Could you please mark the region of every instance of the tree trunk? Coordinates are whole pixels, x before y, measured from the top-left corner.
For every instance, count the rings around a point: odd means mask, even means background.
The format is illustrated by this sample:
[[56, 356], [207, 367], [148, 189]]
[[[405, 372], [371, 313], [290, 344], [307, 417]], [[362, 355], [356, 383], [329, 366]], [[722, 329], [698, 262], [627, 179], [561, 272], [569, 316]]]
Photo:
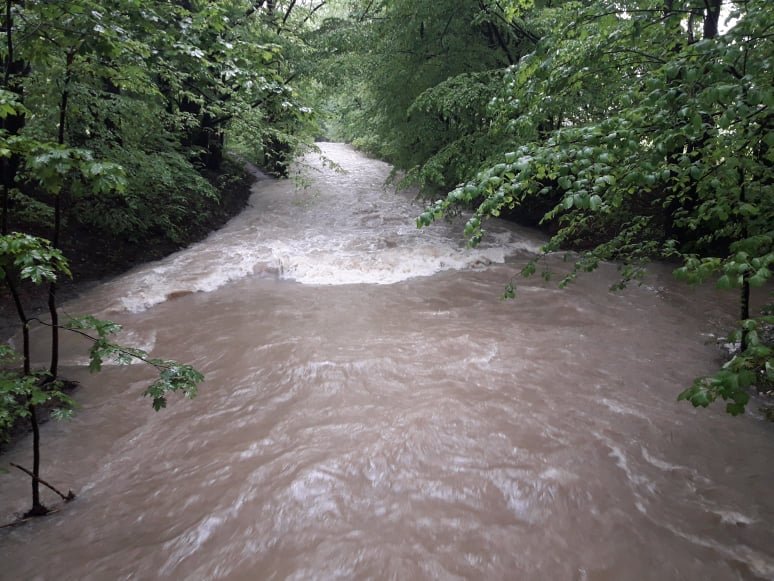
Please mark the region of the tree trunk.
[[[57, 286], [56, 282], [51, 282], [49, 288], [48, 306], [51, 319], [51, 357], [49, 371], [51, 381], [56, 380], [58, 375], [59, 351], [59, 320], [56, 300]], [[69, 98], [69, 87], [72, 77], [72, 67], [75, 56], [75, 49], [71, 49], [67, 54], [65, 75], [59, 110], [59, 120], [58, 143], [64, 146], [66, 134], [67, 110]], [[59, 248], [61, 235], [63, 206], [62, 200], [63, 190], [55, 197], [55, 206], [54, 229], [52, 242], [53, 248]]]
[[24, 516], [42, 516], [48, 514], [49, 510], [40, 502], [40, 483], [39, 479], [40, 467], [40, 438], [39, 425], [37, 419], [36, 406], [29, 404], [30, 417], [33, 433], [33, 454], [32, 499], [32, 508]]
[[[702, 237], [707, 232], [697, 231], [676, 225], [675, 213], [679, 210], [691, 212], [695, 211], [699, 204], [699, 197], [697, 192], [698, 181], [690, 177], [686, 189], [687, 196], [681, 201], [675, 200], [667, 209], [665, 231], [668, 238], [674, 238], [681, 242], [694, 241]], [[722, 0], [704, 0], [705, 8], [703, 32], [703, 39], [714, 39], [718, 33], [718, 25]], [[699, 139], [687, 144], [686, 148], [687, 154], [697, 160], [702, 155], [702, 151], [710, 138], [710, 130], [714, 125], [714, 121], [709, 114], [701, 113], [702, 121], [708, 127]], [[689, 40], [692, 40], [692, 26], [689, 22]], [[666, 6], [670, 11], [672, 6], [671, 0]]]
[[[39, 481], [40, 465], [40, 435], [35, 404], [29, 403], [28, 408], [33, 435], [33, 456], [32, 499], [32, 508], [24, 516], [41, 516], [47, 514], [48, 510], [40, 501]], [[25, 313], [17, 290], [10, 273], [6, 273], [6, 282], [13, 298], [22, 327], [23, 341], [23, 375], [27, 378], [31, 373], [29, 323]]]
[[716, 38], [718, 34], [719, 22], [722, 0], [704, 0], [705, 8], [705, 13], [703, 27], [703, 37], [706, 39], [711, 39]]
[[[746, 274], [743, 278], [743, 282], [741, 290], [740, 303], [740, 318], [743, 322], [750, 318], [750, 311], [749, 307], [750, 303], [750, 284]], [[748, 331], [742, 326], [741, 347], [742, 352], [746, 351], [749, 346]]]
[[[750, 318], [750, 294], [751, 292], [748, 274], [744, 272], [740, 298], [740, 320], [744, 322]], [[746, 203], [747, 194], [746, 190], [745, 173], [741, 167], [739, 170], [739, 200], [740, 206]], [[748, 331], [743, 322], [741, 340], [741, 352], [746, 351], [749, 346], [748, 335]], [[749, 234], [747, 223], [743, 221], [742, 230], [742, 238], [747, 238]], [[742, 221], [746, 220], [743, 216]]]
[[[6, 37], [6, 57], [3, 63], [3, 88], [20, 96], [24, 93], [20, 79], [30, 73], [28, 64], [24, 61], [15, 59], [14, 33], [13, 26], [13, 0], [6, 0], [2, 27]], [[3, 158], [0, 164], [0, 168], [2, 187], [2, 213], [0, 217], [0, 224], [3, 234], [7, 234], [9, 226], [10, 202], [10, 192], [15, 185], [17, 172], [21, 164], [20, 155], [14, 154], [7, 158]], [[26, 123], [26, 119], [24, 114], [10, 115], [0, 121], [0, 129], [4, 129], [9, 136], [17, 136]]]
[[197, 125], [186, 130], [182, 143], [183, 146], [198, 149], [196, 159], [208, 169], [215, 171], [220, 169], [223, 158], [223, 131], [214, 125], [214, 121], [208, 114], [202, 113], [200, 104], [185, 98], [180, 105], [180, 110], [184, 112], [189, 113], [197, 118]]

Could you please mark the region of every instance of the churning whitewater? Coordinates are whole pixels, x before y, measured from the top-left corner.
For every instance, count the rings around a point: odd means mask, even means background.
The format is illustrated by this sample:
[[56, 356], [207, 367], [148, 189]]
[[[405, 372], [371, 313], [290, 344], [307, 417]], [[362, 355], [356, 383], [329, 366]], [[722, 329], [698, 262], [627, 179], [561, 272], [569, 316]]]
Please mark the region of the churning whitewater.
[[[65, 344], [66, 375], [80, 381], [78, 413], [72, 422], [43, 426], [43, 473], [46, 480], [77, 492], [78, 499], [50, 517], [0, 531], [0, 577], [11, 579], [392, 579], [713, 580], [774, 578], [773, 428], [755, 414], [731, 419], [719, 408], [696, 411], [675, 397], [694, 377], [712, 371], [720, 361], [713, 339], [733, 321], [734, 296], [677, 285], [666, 267], [654, 267], [646, 285], [610, 294], [617, 272], [611, 264], [562, 291], [540, 278], [520, 281], [517, 301], [499, 301], [503, 288], [544, 243], [539, 234], [494, 222], [484, 246], [466, 249], [458, 221], [418, 231], [413, 223], [422, 206], [384, 184], [391, 169], [340, 144], [326, 144], [299, 165], [296, 181], [259, 180], [246, 212], [201, 243], [97, 287], [64, 308], [72, 314], [97, 313], [125, 325], [124, 341], [193, 364], [207, 375], [199, 396], [155, 414], [141, 395], [152, 374], [142, 366], [111, 367], [94, 377], [83, 368], [84, 343]], [[29, 483], [15, 474], [0, 475], [2, 521], [27, 508]], [[22, 440], [2, 460], [29, 464], [29, 442]], [[546, 262], [556, 272], [568, 268], [557, 255]]]
[[[417, 230], [413, 218], [422, 208], [408, 193], [398, 194], [387, 185], [391, 168], [385, 163], [353, 155], [347, 145], [323, 144], [323, 154], [306, 157], [292, 181], [264, 181], [250, 203], [251, 209], [203, 242], [166, 259], [140, 268], [131, 275], [116, 282], [119, 306], [133, 312], [139, 312], [180, 293], [215, 290], [224, 284], [250, 275], [263, 274], [312, 285], [368, 284], [390, 284], [420, 276], [428, 276], [444, 270], [473, 268], [501, 262], [518, 250], [538, 252], [540, 241], [511, 229], [496, 228], [487, 241], [476, 249], [467, 249], [458, 231], [447, 226], [424, 232]], [[348, 164], [339, 163], [346, 157]]]

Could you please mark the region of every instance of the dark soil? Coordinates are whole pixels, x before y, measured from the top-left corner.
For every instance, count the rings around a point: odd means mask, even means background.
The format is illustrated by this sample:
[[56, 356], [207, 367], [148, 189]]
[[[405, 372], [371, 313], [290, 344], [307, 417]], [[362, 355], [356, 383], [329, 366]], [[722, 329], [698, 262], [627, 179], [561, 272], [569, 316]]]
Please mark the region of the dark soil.
[[[63, 253], [68, 260], [72, 271], [72, 278], [62, 277], [58, 285], [57, 296], [60, 304], [104, 280], [122, 273], [137, 265], [162, 258], [206, 237], [211, 232], [221, 227], [245, 207], [249, 198], [251, 187], [257, 179], [266, 179], [265, 175], [252, 166], [236, 161], [226, 159], [220, 172], [204, 175], [220, 192], [220, 203], [213, 201], [206, 210], [204, 218], [197, 224], [186, 230], [185, 239], [175, 242], [161, 236], [137, 243], [106, 239], [103, 234], [98, 234], [82, 227], [75, 227], [65, 232], [61, 245]], [[6, 288], [0, 289], [0, 339], [7, 339], [19, 330], [19, 318], [10, 295]], [[20, 290], [27, 317], [47, 312], [48, 288], [26, 284]], [[24, 227], [23, 231], [49, 238], [48, 233]]]

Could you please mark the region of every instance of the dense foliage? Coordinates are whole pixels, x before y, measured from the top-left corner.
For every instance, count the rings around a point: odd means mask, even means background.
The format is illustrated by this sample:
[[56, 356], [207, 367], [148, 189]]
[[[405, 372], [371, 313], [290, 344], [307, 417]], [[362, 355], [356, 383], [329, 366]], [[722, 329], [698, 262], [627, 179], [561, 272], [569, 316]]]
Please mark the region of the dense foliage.
[[[283, 82], [289, 74], [282, 47], [293, 43], [293, 37], [273, 25], [274, 14], [258, 3], [245, 1], [141, 2], [127, 0], [54, 2], [5, 1], [5, 42], [0, 43], [0, 54], [4, 62], [3, 101], [23, 103], [25, 114], [12, 116], [4, 124], [9, 154], [15, 153], [12, 137], [58, 144], [63, 148], [87, 150], [96, 162], [123, 167], [125, 186], [104, 191], [78, 188], [76, 179], [65, 188], [62, 202], [63, 219], [104, 233], [107, 237], [143, 239], [152, 233], [179, 240], [182, 231], [199, 221], [202, 208], [217, 193], [197, 170], [219, 168], [226, 138], [241, 144], [248, 133], [253, 156], [271, 171], [282, 175], [297, 138], [293, 133], [302, 128], [309, 112], [294, 99], [292, 89]], [[34, 167], [26, 158], [11, 158], [4, 175], [10, 207], [21, 210], [20, 218], [34, 219], [52, 205], [52, 193], [38, 186], [41, 163], [59, 164], [56, 156], [43, 156]]]
[[[300, 42], [298, 34], [317, 8], [293, 1], [201, 0], [158, 1], [118, 0], [73, 0], [66, 2], [39, 0], [3, 0], [1, 12], [0, 63], [0, 278], [18, 314], [23, 348], [18, 360], [7, 348], [0, 350], [0, 435], [20, 420], [29, 420], [33, 433], [33, 470], [18, 467], [32, 477], [32, 516], [49, 512], [40, 500], [40, 442], [38, 407], [55, 406], [54, 415], [65, 416], [72, 404], [59, 373], [59, 332], [75, 332], [92, 340], [91, 369], [98, 372], [104, 360], [125, 363], [138, 359], [158, 369], [159, 377], [146, 390], [156, 411], [166, 406], [168, 394], [176, 391], [193, 398], [203, 375], [189, 366], [114, 343], [110, 338], [120, 327], [88, 316], [61, 322], [57, 306], [57, 285], [71, 270], [61, 251], [64, 241], [83, 232], [99, 236], [108, 246], [130, 242], [138, 244], [150, 239], [185, 240], [217, 201], [218, 192], [206, 178], [222, 172], [225, 143], [277, 175], [286, 175], [289, 162], [312, 127], [309, 109], [300, 104], [288, 83], [294, 73], [286, 57]], [[50, 366], [43, 371], [30, 368], [30, 324], [47, 326], [51, 333]], [[48, 317], [32, 317], [19, 288], [21, 284], [47, 286]]]
[[528, 43], [499, 20], [495, 4], [468, 0], [454, 0], [447, 2], [366, 2], [349, 5], [350, 11], [341, 9], [318, 29], [312, 41], [318, 47], [321, 61], [317, 76], [323, 84], [334, 89], [327, 103], [329, 113], [328, 131], [332, 137], [346, 140], [393, 163], [397, 168], [411, 171], [410, 178], [428, 188], [443, 188], [469, 175], [491, 154], [493, 136], [487, 132], [488, 103], [495, 95], [507, 66], [522, 54]]
[[[621, 286], [643, 275], [646, 262], [657, 257], [682, 263], [675, 274], [693, 283], [714, 279], [720, 287], [740, 289], [739, 352], [716, 376], [699, 379], [679, 397], [702, 407], [719, 398], [727, 400], [729, 413], [743, 412], [751, 385], [763, 386], [774, 379], [772, 348], [758, 332], [774, 322], [768, 314], [751, 315], [749, 305], [751, 288], [764, 287], [774, 269], [774, 111], [774, 4], [765, 0], [607, 0], [571, 1], [526, 0], [480, 1], [451, 0], [446, 2], [390, 2], [379, 5], [356, 3], [339, 43], [355, 50], [334, 59], [347, 63], [359, 47], [352, 31], [365, 20], [369, 24], [360, 36], [369, 46], [365, 71], [346, 82], [361, 89], [331, 105], [345, 120], [342, 136], [364, 135], [354, 142], [390, 159], [428, 194], [447, 191], [417, 219], [421, 227], [465, 207], [474, 210], [464, 232], [473, 245], [482, 239], [487, 218], [504, 215], [543, 224], [553, 236], [544, 250], [578, 249], [572, 270], [562, 278], [561, 285], [611, 259], [622, 265]], [[539, 257], [522, 271], [527, 277], [539, 268]], [[512, 297], [517, 290], [511, 283], [505, 294]]]

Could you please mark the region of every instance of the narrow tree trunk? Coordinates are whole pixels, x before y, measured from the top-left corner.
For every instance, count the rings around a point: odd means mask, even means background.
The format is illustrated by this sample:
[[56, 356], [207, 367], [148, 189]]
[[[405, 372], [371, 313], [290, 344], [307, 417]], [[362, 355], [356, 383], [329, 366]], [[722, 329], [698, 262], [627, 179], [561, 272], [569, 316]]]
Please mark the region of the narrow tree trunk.
[[[11, 70], [14, 58], [13, 49], [12, 22], [12, 0], [6, 0], [6, 7], [4, 19], [4, 29], [6, 37], [6, 60], [4, 64], [4, 79], [3, 86], [7, 89], [11, 74]], [[2, 216], [0, 220], [0, 225], [3, 235], [7, 234], [8, 228], [9, 200], [12, 182], [9, 178], [9, 160], [3, 158], [2, 163], [2, 181], [3, 185], [2, 200]]]
[[722, 0], [704, 0], [705, 8], [705, 14], [703, 26], [703, 37], [706, 39], [712, 39], [718, 36], [719, 28], [719, 22]]
[[[49, 370], [51, 381], [56, 380], [58, 374], [59, 352], [59, 320], [56, 302], [57, 284], [53, 281], [49, 287], [48, 305], [51, 318], [51, 357]], [[61, 96], [59, 111], [59, 121], [58, 144], [65, 145], [67, 110], [69, 98], [69, 87], [72, 76], [72, 67], [75, 55], [75, 49], [71, 49], [67, 55], [64, 84]], [[53, 247], [59, 249], [62, 225], [62, 192], [56, 195], [55, 204], [54, 229], [52, 243]]]
[[[677, 239], [682, 243], [692, 239], [700, 238], [704, 232], [694, 230], [675, 224], [677, 220], [675, 215], [678, 210], [682, 213], [695, 211], [699, 205], [698, 180], [690, 177], [685, 187], [685, 196], [682, 200], [676, 199], [666, 208], [666, 221], [665, 228], [667, 237]], [[703, 22], [703, 39], [714, 39], [718, 33], [718, 25], [722, 0], [704, 0], [705, 10]], [[711, 137], [711, 132], [715, 124], [713, 118], [705, 112], [700, 115], [706, 128], [700, 138], [687, 144], [686, 149], [687, 154], [693, 160], [701, 159], [703, 155], [703, 150]], [[693, 43], [693, 33], [692, 22], [695, 15], [691, 14], [688, 26], [688, 41]], [[665, 4], [665, 15], [670, 17], [672, 8], [671, 0]]]
[[32, 499], [32, 508], [24, 516], [42, 516], [50, 512], [40, 501], [40, 484], [39, 480], [40, 466], [40, 436], [39, 427], [35, 405], [30, 404], [28, 409], [30, 413], [30, 420], [33, 432], [33, 454]]
[[51, 349], [51, 357], [49, 371], [52, 380], [56, 379], [58, 375], [59, 349], [59, 320], [56, 299], [57, 286], [55, 282], [51, 282], [49, 288], [48, 306], [52, 325], [51, 338], [52, 342]]
[[6, 0], [4, 20], [4, 29], [6, 36], [6, 58], [4, 76], [4, 86], [7, 87], [9, 83], [11, 75], [11, 69], [14, 62], [13, 28], [12, 11], [12, 0]]
[[[744, 322], [750, 318], [750, 290], [749, 275], [744, 272], [740, 298], [740, 320]], [[739, 173], [739, 201], [741, 205], [746, 203], [746, 186], [744, 170], [740, 166]], [[741, 352], [746, 351], [749, 346], [748, 335], [748, 331], [743, 324], [742, 328], [741, 343]], [[742, 226], [742, 238], [746, 238], [749, 234], [748, 228], [745, 221]], [[746, 219], [742, 217], [743, 222]]]
[[[740, 318], [743, 322], [750, 318], [750, 284], [747, 276], [745, 274], [743, 281], [740, 299]], [[741, 343], [741, 350], [742, 352], [746, 351], [749, 346], [748, 332], [743, 326], [742, 330]]]
[[[2, 81], [4, 89], [11, 91], [21, 96], [23, 89], [20, 78], [29, 74], [28, 64], [22, 60], [16, 60], [14, 41], [12, 0], [6, 0], [3, 18], [3, 30], [5, 34], [5, 59], [3, 63], [4, 68]], [[7, 234], [9, 226], [10, 200], [10, 193], [15, 184], [17, 171], [21, 164], [20, 155], [13, 154], [8, 158], [3, 158], [0, 162], [0, 171], [2, 175], [2, 214], [0, 218], [0, 224], [3, 234]], [[25, 125], [26, 119], [24, 114], [12, 114], [0, 120], [0, 128], [5, 129], [9, 136], [17, 135]]]
[[28, 324], [29, 322], [24, 310], [18, 290], [13, 280], [11, 273], [6, 273], [5, 280], [14, 302], [19, 319], [22, 325], [23, 347], [23, 372], [25, 376], [30, 374], [31, 370], [30, 347], [30, 341]]
[[[28, 408], [33, 435], [33, 475], [31, 484], [32, 488], [32, 507], [25, 516], [41, 516], [47, 514], [48, 510], [40, 501], [39, 481], [40, 465], [40, 435], [35, 404], [28, 403]], [[13, 299], [19, 318], [22, 324], [23, 348], [23, 375], [27, 378], [31, 373], [30, 342], [29, 329], [28, 325], [29, 321], [26, 316], [18, 291], [11, 277], [11, 273], [7, 273], [6, 282]]]
[[506, 41], [503, 37], [496, 25], [490, 22], [489, 21], [488, 26], [490, 33], [494, 38], [497, 44], [501, 49], [504, 53], [508, 61], [509, 65], [513, 65], [515, 62], [515, 60]]

